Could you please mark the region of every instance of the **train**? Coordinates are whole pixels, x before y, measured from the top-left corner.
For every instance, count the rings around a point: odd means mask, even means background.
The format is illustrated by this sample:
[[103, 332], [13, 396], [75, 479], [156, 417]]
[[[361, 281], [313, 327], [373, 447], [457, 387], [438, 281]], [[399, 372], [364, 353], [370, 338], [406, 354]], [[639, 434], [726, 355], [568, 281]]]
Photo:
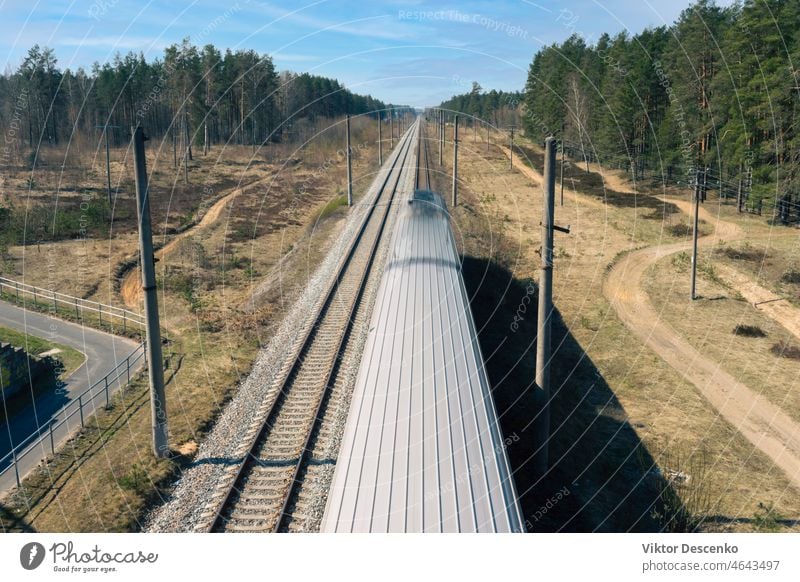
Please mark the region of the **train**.
[[447, 207], [441, 196], [429, 190], [415, 190], [401, 203], [377, 295], [321, 525], [321, 532], [417, 533], [422, 532], [524, 532], [524, 523], [460, 267], [460, 261]]

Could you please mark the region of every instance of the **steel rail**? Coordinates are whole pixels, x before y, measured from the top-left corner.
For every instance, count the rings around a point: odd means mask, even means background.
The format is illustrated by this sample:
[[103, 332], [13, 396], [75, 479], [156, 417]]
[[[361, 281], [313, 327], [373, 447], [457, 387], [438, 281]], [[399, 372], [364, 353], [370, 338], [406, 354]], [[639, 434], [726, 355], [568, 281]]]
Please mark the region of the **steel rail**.
[[[247, 447], [247, 451], [231, 483], [217, 507], [208, 531], [220, 531], [231, 520], [224, 515], [231, 515], [241, 498], [243, 487], [239, 487], [254, 462], [258, 461], [258, 451], [264, 444], [268, 431], [274, 424], [271, 420], [280, 413], [279, 406], [288, 392], [287, 388], [297, 376], [305, 360], [304, 356], [312, 345], [315, 334], [325, 316], [356, 253], [377, 208], [384, 197], [393, 175], [397, 177], [390, 189], [390, 196], [368, 255], [348, 313], [348, 323], [339, 336], [334, 352], [334, 358], [326, 373], [317, 405], [296, 463], [272, 531], [277, 531], [282, 527], [287, 516], [287, 510], [301, 470], [309, 453], [309, 445], [318, 426], [323, 405], [331, 389], [331, 378], [339, 362], [347, 334], [352, 324], [352, 315], [360, 301], [368, 274], [390, 210], [391, 204], [402, 176], [405, 163], [411, 149], [413, 131], [409, 131], [404, 137], [383, 182], [344, 257], [340, 262], [336, 274], [327, 290], [323, 300], [297, 351], [291, 367], [282, 379], [279, 390], [266, 415], [263, 423]], [[236, 495], [241, 497], [233, 502]]]

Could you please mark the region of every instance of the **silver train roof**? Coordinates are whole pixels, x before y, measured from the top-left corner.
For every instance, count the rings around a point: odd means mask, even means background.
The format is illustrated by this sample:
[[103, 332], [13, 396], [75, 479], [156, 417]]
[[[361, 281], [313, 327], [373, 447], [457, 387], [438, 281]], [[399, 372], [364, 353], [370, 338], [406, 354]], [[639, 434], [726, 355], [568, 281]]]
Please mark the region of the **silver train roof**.
[[401, 209], [377, 297], [321, 529], [326, 532], [510, 532], [523, 531], [521, 515], [461, 273], [459, 260], [444, 201], [434, 192], [416, 191]]

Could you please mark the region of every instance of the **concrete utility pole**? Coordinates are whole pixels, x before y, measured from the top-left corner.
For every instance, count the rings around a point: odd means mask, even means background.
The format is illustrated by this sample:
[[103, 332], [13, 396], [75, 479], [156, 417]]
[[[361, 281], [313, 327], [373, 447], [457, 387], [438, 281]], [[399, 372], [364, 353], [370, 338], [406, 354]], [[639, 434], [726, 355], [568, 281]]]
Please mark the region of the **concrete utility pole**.
[[752, 185], [752, 167], [748, 167], [743, 179], [740, 176], [739, 190], [737, 204], [738, 212], [743, 212], [745, 208], [745, 202], [749, 195], [749, 192]]
[[510, 129], [510, 149], [509, 147], [510, 153], [510, 169], [513, 169], [513, 154], [514, 136], [514, 132], [515, 126], [511, 124]]
[[742, 174], [743, 170], [741, 163], [739, 169], [739, 174], [737, 196], [737, 210], [740, 214], [742, 211], [742, 198], [743, 176]]
[[535, 389], [538, 413], [534, 421], [534, 429], [535, 441], [539, 448], [534, 454], [534, 468], [538, 476], [543, 476], [547, 472], [550, 429], [550, 413], [549, 408], [550, 386], [551, 334], [553, 247], [555, 183], [555, 139], [551, 136], [545, 140], [545, 152], [543, 194], [542, 237], [537, 326], [537, 347]]
[[383, 163], [382, 158], [382, 115], [379, 111], [378, 116], [378, 147], [379, 167], [381, 167]]
[[96, 128], [102, 128], [103, 130], [105, 141], [106, 159], [107, 181], [107, 193], [109, 208], [113, 205], [111, 187], [110, 164], [110, 151], [109, 144], [108, 129], [116, 129], [120, 127], [118, 126], [106, 124], [102, 126], [96, 126]]
[[560, 205], [563, 206], [564, 204], [564, 172], [565, 158], [563, 140], [561, 146], [561, 156], [560, 179]]
[[393, 140], [394, 136], [393, 123], [393, 110], [390, 110], [389, 120], [390, 128], [390, 149], [393, 149]]
[[560, 205], [563, 206], [564, 204], [564, 166], [565, 162], [564, 133], [565, 128], [564, 123], [562, 123], [561, 132], [560, 148], [561, 152], [560, 180]]
[[159, 321], [150, 214], [150, 203], [144, 144], [145, 138], [141, 127], [135, 127], [134, 132], [134, 149], [135, 179], [139, 225], [140, 262], [142, 275], [147, 331], [146, 335], [148, 366], [150, 386], [153, 447], [156, 457], [165, 458], [169, 456], [168, 427], [162, 358], [160, 326]]
[[[188, 111], [184, 108], [183, 122], [185, 137], [184, 166], [184, 182], [187, 186], [189, 182], [188, 169], [188, 162], [194, 158], [192, 157], [191, 140], [189, 132], [188, 115]], [[242, 132], [244, 132], [244, 127], [242, 127]]]
[[350, 117], [348, 113], [346, 117], [346, 137], [347, 159], [347, 200], [348, 206], [352, 206], [352, 174], [351, 153], [350, 130]]
[[107, 193], [109, 208], [111, 208], [112, 204], [111, 184], [110, 169], [110, 153], [108, 133], [108, 128], [107, 125], [104, 129], [106, 156], [107, 182]]
[[694, 195], [693, 234], [693, 249], [691, 263], [691, 282], [690, 299], [694, 301], [697, 297], [696, 292], [696, 276], [697, 264], [698, 242], [699, 206], [704, 193], [706, 178], [706, 171], [697, 170], [696, 175]]
[[457, 205], [457, 179], [458, 173], [457, 169], [458, 157], [458, 115], [454, 115], [453, 157], [453, 166], [452, 189], [452, 205], [454, 209]]
[[436, 114], [436, 133], [437, 151], [439, 155], [439, 162], [441, 165], [441, 111], [437, 109]]
[[443, 163], [444, 134], [445, 118], [444, 111], [440, 109], [440, 113], [439, 132], [439, 165], [441, 166]]

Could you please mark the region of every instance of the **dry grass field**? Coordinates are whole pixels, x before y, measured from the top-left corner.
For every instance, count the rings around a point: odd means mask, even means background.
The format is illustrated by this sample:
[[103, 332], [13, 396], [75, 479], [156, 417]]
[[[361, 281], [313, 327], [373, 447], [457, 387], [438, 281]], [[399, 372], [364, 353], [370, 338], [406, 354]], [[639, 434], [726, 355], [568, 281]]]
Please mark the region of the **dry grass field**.
[[[674, 245], [689, 241], [688, 193], [660, 190], [636, 193], [624, 176], [570, 163], [566, 164], [564, 204], [556, 206], [556, 223], [571, 226], [571, 234], [556, 234], [553, 406], [552, 470], [541, 482], [532, 478], [531, 391], [535, 360], [535, 288], [539, 262], [542, 151], [529, 143], [514, 151], [516, 168], [511, 170], [498, 132], [489, 147], [467, 135], [459, 147], [460, 202], [452, 221], [464, 260], [463, 271], [529, 531], [767, 531], [800, 529], [800, 492], [777, 466], [714, 409], [698, 390], [626, 327], [603, 292], [609, 270], [632, 251], [654, 245]], [[149, 451], [149, 409], [145, 379], [140, 379], [16, 495], [0, 506], [2, 529], [52, 531], [137, 531], [143, 511], [168, 489], [239, 382], [343, 224], [344, 167], [335, 140], [321, 141], [299, 151], [270, 152], [253, 164], [248, 148], [231, 147], [215, 161], [198, 156], [190, 167], [190, 191], [183, 191], [181, 170], [171, 167], [172, 158], [152, 161], [158, 260], [159, 299], [165, 333], [173, 460], [156, 462]], [[666, 324], [716, 363], [798, 420], [791, 374], [796, 361], [774, 352], [774, 344], [793, 346], [795, 340], [769, 316], [754, 309], [718, 277], [714, 264], [725, 264], [757, 277], [764, 287], [787, 297], [798, 290], [794, 275], [797, 241], [794, 230], [769, 226], [763, 218], [737, 214], [731, 205], [705, 209], [740, 228], [743, 240], [716, 240], [701, 251], [699, 290], [704, 300], [689, 304], [686, 256], [677, 252], [658, 261], [646, 272], [644, 290]], [[123, 203], [110, 235], [11, 247], [2, 273], [47, 287], [59, 281], [61, 291], [118, 305], [139, 306], [136, 239]], [[367, 189], [377, 165], [372, 127], [355, 127], [355, 198]], [[435, 187], [449, 198], [452, 149], [446, 145], [444, 167], [436, 166], [436, 147], [431, 149]], [[716, 224], [704, 218], [700, 234], [713, 234]], [[567, 491], [551, 509], [540, 511], [560, 491]], [[103, 173], [92, 176], [99, 197]], [[766, 337], [748, 337], [749, 329], [760, 329]], [[46, 187], [40, 203], [49, 205]]]
[[[535, 326], [520, 325], [516, 333], [508, 325], [523, 304], [527, 281], [538, 277], [542, 150], [529, 144], [521, 148], [530, 160], [532, 172], [511, 171], [501, 146], [474, 145], [465, 139], [459, 149], [462, 205], [453, 212], [465, 261], [465, 279], [478, 300], [473, 302], [504, 431], [521, 437], [508, 448], [527, 519], [534, 515], [551, 494], [566, 486], [571, 493], [542, 519], [534, 519], [530, 529], [546, 531], [620, 531], [662, 528], [670, 530], [743, 531], [799, 529], [800, 492], [768, 457], [723, 419], [696, 389], [623, 325], [602, 290], [609, 267], [631, 250], [651, 245], [669, 245], [688, 240], [685, 217], [677, 206], [642, 193], [636, 194], [622, 176], [585, 172], [583, 165], [567, 164], [564, 205], [556, 204], [556, 224], [572, 226], [570, 235], [556, 233], [554, 303], [557, 310], [551, 455], [553, 468], [545, 483], [530, 482], [528, 463], [533, 444], [526, 437], [525, 399], [533, 378]], [[780, 327], [745, 309], [734, 297], [688, 305], [688, 276], [680, 258], [660, 261], [646, 288], [666, 321], [698, 342], [683, 325], [693, 325], [706, 355], [728, 367], [736, 350], [756, 341], [760, 351], [752, 358], [740, 358], [728, 371], [760, 389], [762, 381], [771, 399], [789, 413], [793, 401], [789, 372], [792, 363], [767, 353], [769, 340], [752, 340], [731, 333], [737, 323], [761, 325], [775, 342], [783, 338]], [[470, 264], [500, 263], [506, 270], [506, 284], [492, 295], [485, 288], [498, 285], [485, 267], [470, 280]], [[712, 266], [701, 268], [700, 292], [707, 297], [734, 293], [714, 287]], [[701, 331], [700, 313], [715, 322]], [[711, 234], [713, 225], [701, 223], [701, 234]], [[688, 200], [687, 193], [671, 193], [676, 201]], [[740, 216], [741, 224], [750, 224], [754, 217]]]
[[[342, 227], [348, 208], [340, 202], [346, 187], [346, 167], [336, 131], [329, 139], [323, 136], [303, 147], [264, 153], [266, 160], [250, 160], [246, 148], [227, 148], [225, 153], [213, 150], [205, 160], [198, 155], [190, 173], [191, 197], [169, 190], [183, 178], [177, 171], [159, 173], [157, 159], [152, 184], [154, 200], [153, 219], [158, 261], [156, 265], [162, 326], [166, 340], [165, 351], [171, 446], [178, 454], [169, 461], [155, 461], [150, 451], [149, 402], [144, 378], [119, 397], [113, 409], [102, 413], [49, 464], [28, 479], [22, 491], [1, 503], [0, 514], [3, 529], [49, 531], [128, 531], [140, 529], [143, 511], [158, 499], [192, 457], [199, 442], [250, 367], [261, 345], [269, 340], [286, 307], [292, 303]], [[134, 261], [138, 244], [127, 222], [115, 220], [111, 237], [56, 241], [10, 248], [3, 275], [44, 286], [53, 281], [64, 285], [58, 290], [118, 305], [125, 305], [124, 284], [127, 277], [135, 290], [139, 282]], [[376, 123], [365, 119], [353, 124], [353, 171], [356, 202], [370, 184], [377, 166]], [[210, 192], [200, 187], [200, 175], [214, 184]], [[129, 307], [138, 308], [139, 294], [134, 292]]]

